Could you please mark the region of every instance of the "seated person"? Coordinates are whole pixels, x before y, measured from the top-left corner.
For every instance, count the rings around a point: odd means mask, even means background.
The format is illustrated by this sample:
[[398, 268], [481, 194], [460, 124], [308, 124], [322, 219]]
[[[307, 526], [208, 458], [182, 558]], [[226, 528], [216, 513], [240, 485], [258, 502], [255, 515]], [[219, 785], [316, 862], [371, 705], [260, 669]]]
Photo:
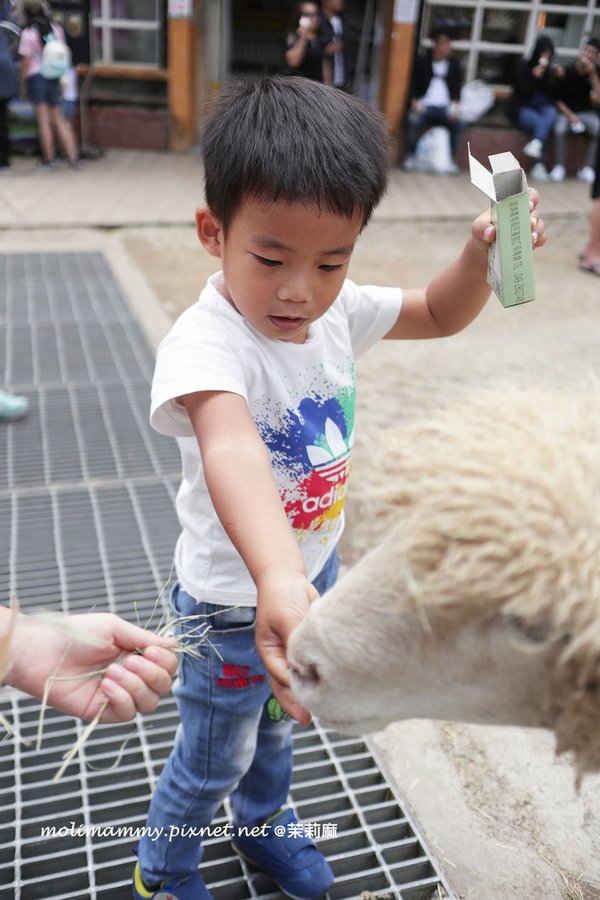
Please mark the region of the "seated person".
[[554, 167], [550, 174], [550, 180], [558, 182], [563, 181], [566, 174], [565, 164], [566, 158], [566, 136], [569, 130], [574, 133], [588, 132], [591, 139], [585, 158], [583, 167], [577, 172], [577, 178], [587, 183], [593, 182], [595, 175], [594, 170], [600, 130], [600, 71], [598, 67], [598, 60], [600, 52], [600, 39], [591, 36], [583, 46], [577, 60], [566, 68], [565, 74], [558, 86], [556, 103], [558, 114], [554, 127]]
[[553, 128], [557, 115], [555, 100], [558, 82], [564, 75], [564, 69], [552, 63], [554, 52], [554, 43], [547, 35], [540, 35], [537, 40], [530, 56], [522, 60], [517, 69], [513, 85], [513, 91], [507, 107], [507, 115], [518, 127], [531, 134], [531, 138], [523, 148], [523, 153], [535, 162], [529, 174], [533, 180], [548, 181], [549, 176], [544, 164], [544, 158], [547, 142]]
[[449, 129], [451, 152], [454, 161], [463, 128], [458, 106], [463, 80], [462, 68], [458, 59], [454, 57], [451, 39], [446, 31], [438, 30], [433, 34], [433, 46], [424, 54], [417, 57], [414, 64], [409, 99], [410, 104], [407, 128], [407, 156], [404, 161], [404, 169], [411, 170], [415, 167], [414, 154], [420, 136], [431, 127], [440, 125]]

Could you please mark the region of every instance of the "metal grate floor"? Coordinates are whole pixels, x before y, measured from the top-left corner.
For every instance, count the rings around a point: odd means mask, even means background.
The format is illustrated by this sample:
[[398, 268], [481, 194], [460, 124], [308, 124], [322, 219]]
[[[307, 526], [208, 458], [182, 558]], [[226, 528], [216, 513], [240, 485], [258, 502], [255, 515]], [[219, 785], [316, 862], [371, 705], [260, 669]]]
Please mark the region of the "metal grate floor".
[[[29, 397], [32, 407], [26, 420], [0, 427], [0, 599], [17, 595], [24, 610], [44, 608], [71, 612], [110, 610], [145, 623], [157, 617], [156, 602], [171, 574], [172, 550], [179, 530], [173, 508], [180, 467], [177, 445], [150, 430], [147, 413], [153, 356], [102, 253], [0, 253], [0, 384]], [[152, 788], [171, 747], [177, 720], [174, 700], [168, 696], [154, 713], [121, 726], [99, 726], [58, 783], [51, 780], [82, 729], [81, 723], [47, 709], [42, 750], [6, 738], [0, 745], [0, 900], [119, 900], [129, 898], [135, 828], [142, 828]], [[367, 741], [327, 733], [317, 725], [296, 731], [292, 799], [301, 820], [310, 824], [337, 877], [329, 899], [358, 898], [363, 891], [379, 898], [421, 899], [450, 897], [447, 885]], [[250, 870], [233, 853], [226, 838], [209, 839], [201, 871], [216, 900], [274, 900], [283, 896], [266, 876]], [[32, 699], [6, 689], [0, 696], [0, 714], [11, 720], [22, 738], [34, 741], [41, 707]], [[220, 824], [227, 822], [227, 807], [220, 811]]]

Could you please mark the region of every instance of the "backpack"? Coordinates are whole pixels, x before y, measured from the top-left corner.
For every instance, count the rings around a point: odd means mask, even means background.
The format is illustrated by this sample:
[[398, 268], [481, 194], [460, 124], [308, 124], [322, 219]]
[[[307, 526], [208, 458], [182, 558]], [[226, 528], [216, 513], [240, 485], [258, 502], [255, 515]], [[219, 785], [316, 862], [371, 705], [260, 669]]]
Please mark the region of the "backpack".
[[40, 74], [47, 79], [59, 79], [68, 71], [71, 66], [71, 52], [67, 45], [52, 32], [45, 36], [42, 57]]

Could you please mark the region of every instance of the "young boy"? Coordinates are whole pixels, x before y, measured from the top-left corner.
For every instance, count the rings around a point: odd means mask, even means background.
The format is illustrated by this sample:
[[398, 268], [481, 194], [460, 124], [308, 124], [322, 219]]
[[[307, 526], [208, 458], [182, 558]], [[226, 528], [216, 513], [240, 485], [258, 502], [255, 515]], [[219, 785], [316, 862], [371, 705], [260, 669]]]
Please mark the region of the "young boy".
[[[291, 721], [269, 718], [271, 689], [289, 714], [306, 724], [310, 717], [290, 695], [286, 661], [287, 639], [317, 594], [333, 584], [337, 573], [336, 546], [343, 528], [343, 504], [353, 442], [355, 380], [353, 358], [381, 338], [430, 338], [458, 332], [476, 316], [487, 300], [486, 258], [493, 231], [487, 214], [477, 219], [461, 256], [421, 291], [357, 286], [345, 278], [355, 243], [387, 186], [388, 140], [384, 119], [355, 98], [310, 80], [280, 77], [228, 84], [222, 89], [205, 128], [203, 143], [207, 205], [196, 213], [200, 243], [222, 262], [222, 272], [210, 278], [198, 302], [181, 316], [159, 349], [152, 398], [152, 425], [178, 438], [182, 455], [183, 478], [176, 502], [182, 530], [176, 549], [177, 577], [171, 601], [178, 614], [210, 616], [214, 647], [199, 660], [184, 656], [175, 690], [182, 720], [178, 736], [152, 799], [147, 826], [162, 829], [159, 839], [142, 838], [133, 889], [134, 898], [202, 900], [211, 896], [197, 870], [202, 854], [199, 836], [211, 836], [210, 823], [225, 797], [230, 796], [233, 819], [230, 833], [235, 851], [270, 874], [285, 895], [303, 900], [320, 897], [334, 882], [333, 873], [311, 840], [299, 832], [293, 811], [286, 809], [291, 773]], [[543, 226], [532, 203], [536, 244], [544, 243]]]

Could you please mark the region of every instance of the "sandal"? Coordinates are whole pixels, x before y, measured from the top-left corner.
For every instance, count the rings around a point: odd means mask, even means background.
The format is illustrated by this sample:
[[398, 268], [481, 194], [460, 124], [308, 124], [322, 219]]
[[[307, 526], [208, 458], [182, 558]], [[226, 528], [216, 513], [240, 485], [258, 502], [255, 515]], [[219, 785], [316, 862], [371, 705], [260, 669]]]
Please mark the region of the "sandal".
[[600, 262], [598, 263], [586, 264], [582, 262], [579, 266], [580, 270], [594, 275], [596, 276], [600, 276]]

